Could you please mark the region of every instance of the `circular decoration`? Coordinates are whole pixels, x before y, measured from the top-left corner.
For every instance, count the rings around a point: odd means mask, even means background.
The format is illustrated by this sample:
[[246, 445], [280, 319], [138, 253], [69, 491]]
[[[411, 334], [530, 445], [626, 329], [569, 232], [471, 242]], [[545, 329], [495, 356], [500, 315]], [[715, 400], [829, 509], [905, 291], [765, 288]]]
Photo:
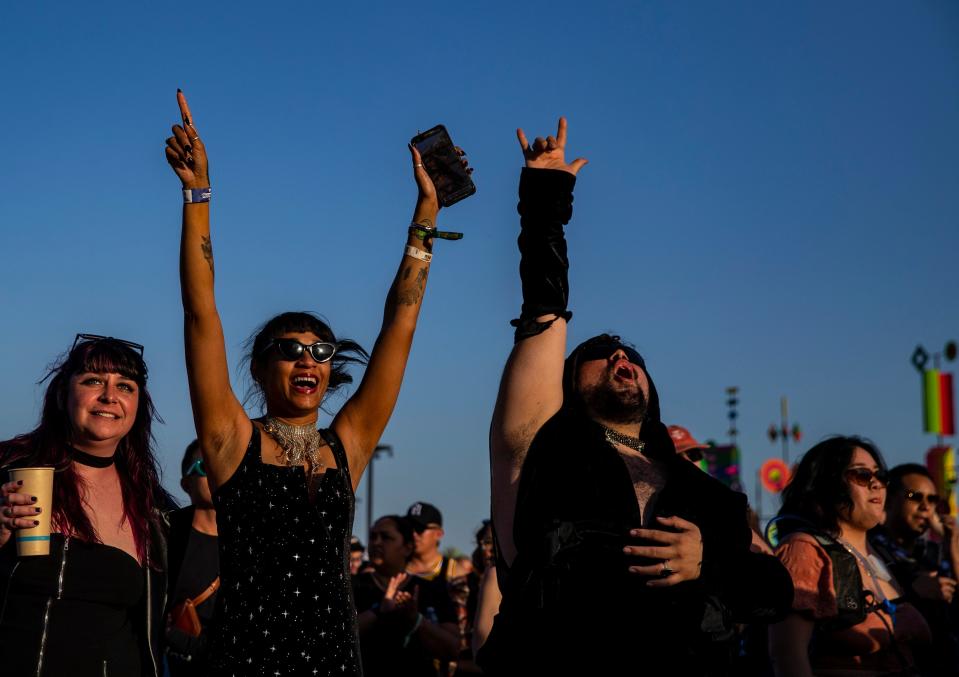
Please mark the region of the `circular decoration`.
[[760, 468], [760, 479], [765, 489], [770, 492], [776, 494], [780, 493], [785, 487], [788, 482], [790, 476], [790, 472], [786, 463], [783, 460], [776, 458], [766, 460]]

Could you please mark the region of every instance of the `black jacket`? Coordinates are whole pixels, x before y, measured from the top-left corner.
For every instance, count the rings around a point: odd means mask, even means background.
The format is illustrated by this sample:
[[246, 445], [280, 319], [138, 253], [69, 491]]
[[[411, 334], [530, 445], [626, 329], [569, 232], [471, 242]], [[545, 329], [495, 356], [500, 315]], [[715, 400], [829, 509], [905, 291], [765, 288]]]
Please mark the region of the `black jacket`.
[[500, 572], [504, 598], [489, 639], [479, 658], [489, 674], [564, 674], [571, 669], [628, 674], [632, 664], [638, 674], [659, 674], [658, 670], [680, 671], [684, 674], [727, 674], [735, 622], [776, 620], [784, 615], [791, 605], [793, 588], [788, 572], [772, 557], [751, 553], [745, 498], [677, 456], [670, 445], [647, 445], [647, 453], [665, 464], [669, 476], [655, 504], [655, 515], [675, 515], [697, 524], [704, 540], [701, 578], [668, 588], [648, 588], [646, 579], [627, 572], [631, 563], [621, 548], [631, 541], [628, 531], [642, 525], [630, 474], [618, 452], [606, 441], [602, 427], [577, 412], [565, 408], [544, 425], [534, 438], [522, 470], [514, 523], [514, 539], [518, 554], [509, 570]]

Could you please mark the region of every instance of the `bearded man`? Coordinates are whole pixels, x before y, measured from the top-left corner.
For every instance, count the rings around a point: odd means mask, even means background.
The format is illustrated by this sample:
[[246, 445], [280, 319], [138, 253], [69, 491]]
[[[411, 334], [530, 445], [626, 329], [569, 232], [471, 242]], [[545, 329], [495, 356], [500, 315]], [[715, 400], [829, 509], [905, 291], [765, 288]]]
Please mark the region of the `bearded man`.
[[504, 600], [478, 660], [490, 675], [629, 674], [727, 674], [734, 651], [734, 621], [774, 620], [791, 605], [792, 587], [787, 571], [770, 556], [751, 554], [745, 499], [679, 457], [660, 418], [659, 396], [640, 353], [616, 335], [603, 334], [583, 342], [564, 360], [567, 329], [568, 263], [563, 228], [572, 215], [572, 189], [586, 159], [565, 162], [567, 124], [561, 117], [557, 134], [528, 144], [522, 129], [517, 132], [526, 162], [520, 180], [522, 315], [516, 321], [516, 342], [503, 373], [491, 428], [492, 512], [499, 560], [497, 570]]

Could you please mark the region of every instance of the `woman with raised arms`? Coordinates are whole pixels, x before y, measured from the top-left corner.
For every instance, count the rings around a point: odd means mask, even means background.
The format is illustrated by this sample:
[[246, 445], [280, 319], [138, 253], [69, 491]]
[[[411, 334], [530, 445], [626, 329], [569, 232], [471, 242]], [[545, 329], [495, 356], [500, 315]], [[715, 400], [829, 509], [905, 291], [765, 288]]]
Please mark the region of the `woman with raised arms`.
[[310, 313], [286, 312], [267, 321], [250, 341], [250, 373], [265, 403], [266, 416], [251, 420], [230, 387], [223, 332], [214, 297], [214, 270], [209, 217], [210, 188], [207, 153], [182, 93], [177, 93], [182, 120], [167, 140], [166, 157], [185, 188], [180, 262], [187, 368], [195, 423], [207, 473], [214, 490], [220, 540], [221, 585], [211, 643], [211, 660], [215, 675], [348, 675], [360, 673], [355, 611], [351, 595], [348, 559], [355, 491], [396, 403], [425, 289], [439, 204], [433, 185], [415, 148], [411, 150], [418, 196], [401, 263], [386, 300], [383, 324], [358, 388], [334, 417], [329, 429], [317, 430], [318, 410], [326, 395], [352, 380], [345, 369], [350, 362], [366, 362], [366, 354], [356, 343], [337, 339], [328, 325]]

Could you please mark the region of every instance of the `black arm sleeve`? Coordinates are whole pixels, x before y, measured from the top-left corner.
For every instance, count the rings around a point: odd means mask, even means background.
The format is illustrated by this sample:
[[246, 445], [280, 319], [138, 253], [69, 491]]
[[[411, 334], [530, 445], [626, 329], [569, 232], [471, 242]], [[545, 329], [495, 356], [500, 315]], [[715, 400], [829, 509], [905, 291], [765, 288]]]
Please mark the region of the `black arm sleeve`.
[[523, 301], [521, 316], [510, 323], [516, 327], [515, 340], [519, 341], [545, 331], [552, 322], [538, 323], [535, 318], [552, 313], [569, 320], [573, 314], [567, 311], [568, 295], [568, 257], [563, 227], [571, 218], [573, 197], [572, 192], [576, 179], [574, 174], [561, 170], [523, 168], [520, 181], [518, 210], [521, 217], [521, 231], [518, 241], [521, 256], [520, 275], [522, 283]]

